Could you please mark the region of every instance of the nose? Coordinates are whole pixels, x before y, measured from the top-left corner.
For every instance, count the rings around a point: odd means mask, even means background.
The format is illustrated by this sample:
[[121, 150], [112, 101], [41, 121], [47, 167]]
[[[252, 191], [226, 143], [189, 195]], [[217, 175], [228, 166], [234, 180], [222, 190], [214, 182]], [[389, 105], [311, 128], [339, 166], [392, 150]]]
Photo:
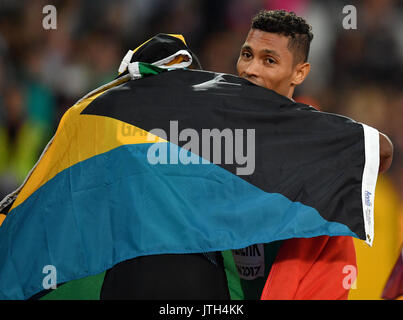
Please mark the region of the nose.
[[258, 63], [257, 63], [254, 61], [249, 61], [245, 66], [242, 76], [248, 79], [252, 79], [260, 77], [259, 76], [259, 68]]

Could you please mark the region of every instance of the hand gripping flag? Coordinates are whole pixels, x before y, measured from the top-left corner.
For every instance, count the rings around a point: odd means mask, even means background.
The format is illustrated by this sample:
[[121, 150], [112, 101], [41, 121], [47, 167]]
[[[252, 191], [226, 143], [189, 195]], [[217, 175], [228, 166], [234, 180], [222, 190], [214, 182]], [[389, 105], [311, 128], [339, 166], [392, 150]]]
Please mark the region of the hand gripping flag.
[[57, 284], [98, 274], [127, 259], [148, 255], [221, 251], [284, 239], [344, 235], [357, 237], [371, 244], [373, 240], [373, 202], [379, 164], [379, 138], [377, 130], [342, 116], [321, 112], [232, 75], [189, 69], [196, 59], [180, 35], [158, 35], [125, 56], [116, 79], [83, 97], [65, 113], [54, 136], [21, 187], [5, 198], [0, 205], [0, 299], [26, 299], [43, 290], [44, 268], [51, 265], [57, 272]]

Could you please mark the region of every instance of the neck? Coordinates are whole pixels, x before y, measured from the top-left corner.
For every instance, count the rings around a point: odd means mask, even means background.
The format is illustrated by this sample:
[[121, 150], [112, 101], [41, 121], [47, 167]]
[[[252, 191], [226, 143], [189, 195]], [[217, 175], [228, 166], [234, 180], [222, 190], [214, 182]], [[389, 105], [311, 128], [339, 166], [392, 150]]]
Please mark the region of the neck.
[[291, 100], [295, 101], [294, 100], [293, 97], [294, 91], [294, 87], [290, 87], [289, 91], [288, 92], [285, 96]]

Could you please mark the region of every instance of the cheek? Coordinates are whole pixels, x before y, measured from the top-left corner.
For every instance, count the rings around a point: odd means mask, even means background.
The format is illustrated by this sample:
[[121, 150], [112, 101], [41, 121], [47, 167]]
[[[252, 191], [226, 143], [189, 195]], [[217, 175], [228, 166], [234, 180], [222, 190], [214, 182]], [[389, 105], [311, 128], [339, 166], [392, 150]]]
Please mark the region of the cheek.
[[281, 87], [285, 83], [287, 82], [287, 78], [282, 71], [282, 70], [274, 68], [266, 71], [264, 79], [265, 81], [265, 83], [270, 85], [274, 88], [277, 87]]
[[271, 70], [267, 70], [262, 77], [267, 87], [272, 86], [273, 86], [278, 82], [276, 78], [276, 74], [275, 72]]
[[236, 65], [236, 67], [238, 75], [241, 75], [242, 72], [244, 68], [243, 69], [243, 64], [240, 58], [239, 57]]

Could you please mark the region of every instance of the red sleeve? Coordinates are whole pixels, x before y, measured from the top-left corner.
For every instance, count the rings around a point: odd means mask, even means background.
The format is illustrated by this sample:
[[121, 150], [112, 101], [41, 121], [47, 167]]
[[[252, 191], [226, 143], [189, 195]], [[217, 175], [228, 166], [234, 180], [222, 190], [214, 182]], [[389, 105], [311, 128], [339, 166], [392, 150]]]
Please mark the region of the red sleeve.
[[280, 248], [267, 280], [261, 296], [261, 300], [327, 300], [348, 299], [349, 287], [354, 281], [357, 274], [356, 255], [352, 237], [342, 236], [333, 237], [325, 236], [312, 238], [297, 238], [285, 240]]

